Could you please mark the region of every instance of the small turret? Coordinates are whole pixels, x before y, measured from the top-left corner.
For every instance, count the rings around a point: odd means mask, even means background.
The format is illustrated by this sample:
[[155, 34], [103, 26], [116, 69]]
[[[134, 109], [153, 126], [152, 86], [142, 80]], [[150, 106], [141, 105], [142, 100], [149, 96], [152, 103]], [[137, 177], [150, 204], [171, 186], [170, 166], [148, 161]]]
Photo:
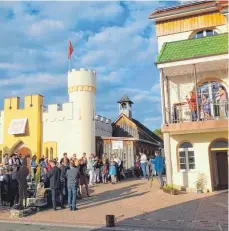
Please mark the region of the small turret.
[[127, 95], [125, 95], [117, 102], [119, 105], [119, 115], [124, 114], [128, 117], [131, 118], [132, 118], [132, 106], [133, 102], [129, 99]]

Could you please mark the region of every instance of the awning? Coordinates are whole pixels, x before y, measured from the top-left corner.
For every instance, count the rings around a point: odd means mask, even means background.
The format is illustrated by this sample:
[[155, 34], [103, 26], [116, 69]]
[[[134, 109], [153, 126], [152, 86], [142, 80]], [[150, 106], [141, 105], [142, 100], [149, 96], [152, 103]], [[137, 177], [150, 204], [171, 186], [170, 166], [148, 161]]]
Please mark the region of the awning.
[[24, 134], [25, 132], [26, 125], [27, 121], [27, 118], [22, 118], [18, 119], [12, 119], [12, 120], [9, 127], [8, 132], [9, 135], [13, 135]]

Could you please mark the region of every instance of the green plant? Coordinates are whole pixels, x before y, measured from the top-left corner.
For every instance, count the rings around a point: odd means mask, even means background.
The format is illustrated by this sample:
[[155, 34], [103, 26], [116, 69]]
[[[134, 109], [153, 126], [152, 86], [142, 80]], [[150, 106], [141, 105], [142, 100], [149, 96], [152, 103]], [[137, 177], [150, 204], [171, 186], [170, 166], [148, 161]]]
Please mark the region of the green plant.
[[207, 183], [207, 179], [204, 173], [199, 173], [199, 174], [196, 181], [196, 188], [198, 193], [203, 193], [205, 187]]

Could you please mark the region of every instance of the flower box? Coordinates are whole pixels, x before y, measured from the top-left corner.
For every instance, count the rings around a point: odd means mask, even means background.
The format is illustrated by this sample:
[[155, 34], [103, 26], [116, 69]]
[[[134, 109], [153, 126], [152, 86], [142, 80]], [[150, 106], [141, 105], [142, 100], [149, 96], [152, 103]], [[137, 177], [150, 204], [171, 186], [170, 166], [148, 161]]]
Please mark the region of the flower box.
[[163, 192], [167, 193], [171, 195], [178, 195], [179, 193], [178, 189], [170, 187], [165, 187], [167, 186], [163, 187]]

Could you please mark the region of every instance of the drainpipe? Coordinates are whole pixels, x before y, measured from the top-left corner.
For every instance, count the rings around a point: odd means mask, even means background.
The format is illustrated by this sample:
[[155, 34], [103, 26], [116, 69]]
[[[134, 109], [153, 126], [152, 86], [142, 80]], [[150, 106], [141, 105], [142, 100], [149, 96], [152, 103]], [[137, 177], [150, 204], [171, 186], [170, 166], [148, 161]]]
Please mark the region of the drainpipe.
[[198, 94], [197, 87], [197, 79], [196, 70], [196, 66], [197, 65], [193, 64], [194, 70], [194, 74], [195, 88], [196, 99], [197, 109], [197, 121], [201, 120], [200, 119], [199, 106]]

